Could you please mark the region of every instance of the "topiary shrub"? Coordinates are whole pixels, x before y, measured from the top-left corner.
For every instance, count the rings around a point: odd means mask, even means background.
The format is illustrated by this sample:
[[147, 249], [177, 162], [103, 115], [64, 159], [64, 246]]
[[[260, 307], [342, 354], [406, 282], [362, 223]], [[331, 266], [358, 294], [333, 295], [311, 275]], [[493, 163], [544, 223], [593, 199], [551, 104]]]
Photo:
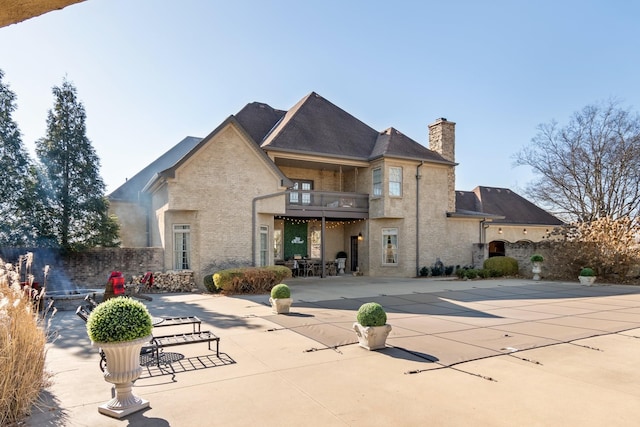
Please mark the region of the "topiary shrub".
[[495, 270], [499, 272], [504, 276], [514, 276], [518, 274], [519, 269], [517, 260], [513, 258], [504, 256], [498, 256], [486, 259], [483, 264], [483, 268]]
[[534, 263], [539, 262], [543, 262], [544, 260], [543, 256], [539, 254], [533, 254], [530, 259], [531, 262]]
[[145, 305], [138, 301], [128, 297], [116, 297], [101, 303], [91, 312], [86, 325], [88, 334], [90, 338], [93, 342], [104, 343], [110, 343], [130, 341], [151, 335], [152, 325], [152, 319]]
[[386, 324], [387, 318], [386, 313], [381, 305], [377, 303], [373, 302], [369, 302], [361, 305], [357, 313], [357, 322], [361, 325], [365, 327], [382, 326]]
[[427, 277], [429, 274], [429, 268], [425, 266], [421, 268], [419, 274], [422, 277]]
[[271, 290], [270, 294], [272, 299], [283, 299], [290, 298], [291, 296], [290, 288], [286, 284], [282, 283], [274, 286]]
[[579, 276], [583, 276], [590, 277], [595, 276], [595, 273], [593, 269], [588, 267], [584, 268], [582, 268], [579, 274]]

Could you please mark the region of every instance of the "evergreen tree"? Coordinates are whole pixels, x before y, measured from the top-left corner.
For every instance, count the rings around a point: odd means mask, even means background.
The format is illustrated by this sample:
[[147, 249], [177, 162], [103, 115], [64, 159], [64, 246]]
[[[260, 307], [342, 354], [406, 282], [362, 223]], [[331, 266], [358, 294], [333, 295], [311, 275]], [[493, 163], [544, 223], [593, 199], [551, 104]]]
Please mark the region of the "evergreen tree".
[[108, 201], [104, 195], [105, 186], [99, 174], [99, 160], [86, 134], [86, 115], [84, 107], [78, 99], [75, 86], [65, 79], [61, 87], [53, 87], [54, 107], [48, 112], [46, 136], [36, 142], [36, 153], [42, 165], [47, 190], [46, 205], [48, 221], [43, 226], [43, 231], [48, 230], [53, 234], [61, 247], [68, 250], [81, 250], [85, 248], [98, 246], [111, 247], [118, 245], [118, 226], [115, 218], [108, 215]]
[[28, 153], [22, 142], [21, 135], [17, 125], [11, 117], [16, 108], [16, 96], [3, 81], [4, 73], [0, 69], [0, 232], [0, 246], [32, 246], [36, 244], [37, 227], [36, 222], [38, 217], [34, 215], [35, 206], [37, 202], [37, 181], [35, 177], [35, 170]]

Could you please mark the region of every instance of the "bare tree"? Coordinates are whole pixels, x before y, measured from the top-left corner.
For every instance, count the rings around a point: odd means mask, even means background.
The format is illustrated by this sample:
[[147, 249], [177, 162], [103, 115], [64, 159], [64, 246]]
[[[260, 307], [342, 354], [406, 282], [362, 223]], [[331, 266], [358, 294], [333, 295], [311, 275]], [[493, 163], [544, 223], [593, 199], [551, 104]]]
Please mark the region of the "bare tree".
[[640, 115], [621, 108], [616, 100], [588, 106], [573, 115], [568, 124], [562, 127], [555, 121], [538, 126], [538, 133], [532, 140], [532, 144], [514, 155], [514, 166], [530, 166], [538, 177], [526, 189], [527, 195], [562, 218], [571, 221], [588, 221], [604, 217], [620, 218], [625, 217], [636, 218], [640, 213]]

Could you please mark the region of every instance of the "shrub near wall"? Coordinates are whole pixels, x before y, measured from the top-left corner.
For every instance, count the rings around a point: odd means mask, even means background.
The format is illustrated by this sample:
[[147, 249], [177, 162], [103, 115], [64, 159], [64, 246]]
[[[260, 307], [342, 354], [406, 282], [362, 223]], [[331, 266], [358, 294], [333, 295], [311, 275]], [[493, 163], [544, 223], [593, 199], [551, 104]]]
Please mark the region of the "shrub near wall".
[[221, 291], [228, 294], [237, 294], [248, 293], [253, 294], [270, 292], [271, 288], [285, 279], [291, 277], [291, 270], [284, 266], [271, 266], [267, 267], [260, 267], [242, 268], [223, 270], [213, 274], [213, 283], [217, 291]]
[[485, 260], [483, 264], [483, 268], [487, 270], [493, 270], [500, 273], [501, 276], [514, 276], [518, 274], [518, 261], [513, 258], [504, 256], [504, 257], [497, 256], [499, 257], [492, 257]]

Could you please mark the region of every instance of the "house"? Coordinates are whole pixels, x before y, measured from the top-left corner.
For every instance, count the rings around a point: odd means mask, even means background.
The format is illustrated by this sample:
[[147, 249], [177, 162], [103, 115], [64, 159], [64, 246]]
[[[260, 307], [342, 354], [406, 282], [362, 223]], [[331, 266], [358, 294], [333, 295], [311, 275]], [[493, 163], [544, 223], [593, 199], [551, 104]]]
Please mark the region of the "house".
[[559, 221], [509, 190], [479, 187], [472, 192], [455, 192], [455, 123], [442, 118], [428, 126], [429, 149], [393, 128], [377, 131], [312, 91], [286, 112], [262, 103], [251, 103], [225, 120], [204, 139], [188, 137], [109, 195], [112, 212], [119, 218], [123, 247], [164, 247], [166, 269], [192, 269], [199, 283], [203, 275], [231, 265], [251, 265], [260, 266], [314, 260], [316, 275], [333, 274], [337, 252], [347, 252], [345, 271], [374, 276], [413, 277], [422, 268], [440, 260], [447, 265], [468, 265], [473, 263], [473, 244], [522, 238], [516, 230], [526, 227], [529, 240]]

